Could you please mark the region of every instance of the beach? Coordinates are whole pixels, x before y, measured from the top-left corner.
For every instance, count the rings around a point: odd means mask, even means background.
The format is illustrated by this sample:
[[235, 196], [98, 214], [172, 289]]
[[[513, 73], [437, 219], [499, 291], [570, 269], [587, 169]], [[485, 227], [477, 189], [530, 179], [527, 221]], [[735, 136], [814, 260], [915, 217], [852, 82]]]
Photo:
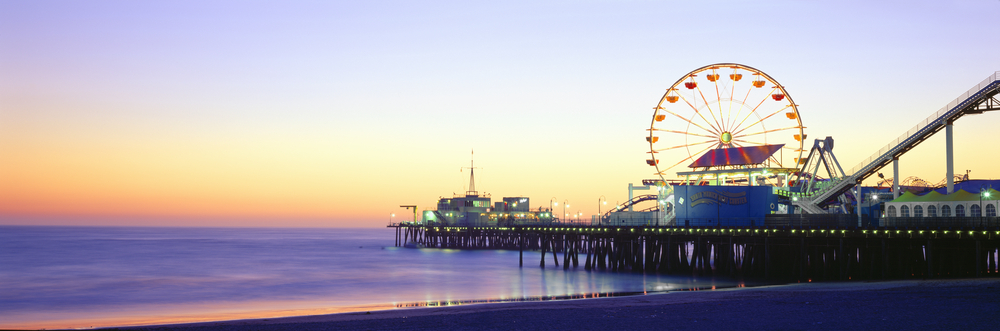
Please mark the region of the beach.
[[911, 329], [928, 330], [995, 330], [1000, 328], [1000, 278], [806, 283], [748, 288], [735, 288], [701, 291], [681, 291], [634, 296], [553, 301], [462, 305], [446, 307], [403, 309], [296, 317], [118, 328], [112, 330], [363, 330], [414, 330], [423, 329], [548, 330], [580, 329], [584, 330], [637, 329], [690, 329], [731, 330], [761, 329], [778, 330], [839, 330], [844, 329], [889, 330]]

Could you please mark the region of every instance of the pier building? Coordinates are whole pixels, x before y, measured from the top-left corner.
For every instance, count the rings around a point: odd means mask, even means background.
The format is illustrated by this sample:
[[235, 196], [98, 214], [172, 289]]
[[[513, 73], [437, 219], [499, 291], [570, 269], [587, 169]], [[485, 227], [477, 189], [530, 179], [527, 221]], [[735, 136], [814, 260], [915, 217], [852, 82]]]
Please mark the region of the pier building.
[[474, 172], [474, 160], [471, 160], [470, 167], [464, 168], [470, 170], [469, 187], [465, 194], [457, 194], [450, 198], [440, 198], [435, 209], [425, 210], [422, 213], [421, 225], [432, 226], [490, 226], [533, 225], [551, 224], [554, 219], [551, 210], [541, 209], [531, 210], [530, 197], [505, 197], [493, 204], [491, 195], [487, 193], [481, 193], [476, 190]]

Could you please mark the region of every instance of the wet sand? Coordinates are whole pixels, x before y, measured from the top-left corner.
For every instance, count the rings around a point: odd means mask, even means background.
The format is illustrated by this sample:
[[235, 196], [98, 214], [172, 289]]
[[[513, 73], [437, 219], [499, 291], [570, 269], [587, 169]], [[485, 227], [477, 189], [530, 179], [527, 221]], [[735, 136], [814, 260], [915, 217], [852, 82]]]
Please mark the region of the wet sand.
[[120, 328], [120, 330], [265, 330], [418, 330], [423, 329], [542, 330], [683, 329], [734, 330], [760, 329], [777, 330], [839, 330], [844, 329], [889, 330], [911, 329], [926, 330], [1000, 330], [1000, 279], [960, 279], [955, 280], [813, 283], [706, 291], [686, 291], [635, 296], [557, 301], [480, 304], [445, 307], [406, 309], [311, 316]]

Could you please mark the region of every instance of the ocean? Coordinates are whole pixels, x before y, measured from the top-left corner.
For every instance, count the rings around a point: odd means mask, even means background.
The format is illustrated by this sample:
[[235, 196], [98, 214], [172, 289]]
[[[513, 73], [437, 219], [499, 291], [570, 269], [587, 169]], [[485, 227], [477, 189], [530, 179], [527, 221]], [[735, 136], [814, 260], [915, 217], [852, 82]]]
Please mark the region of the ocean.
[[395, 229], [216, 228], [0, 226], [0, 328], [80, 328], [261, 318], [498, 302], [573, 299], [732, 287], [744, 285], [732, 279], [702, 278], [625, 272], [585, 271], [582, 266], [565, 270], [561, 267], [538, 268], [538, 252], [525, 252], [525, 267], [518, 267], [518, 251], [493, 250], [411, 249], [394, 247]]

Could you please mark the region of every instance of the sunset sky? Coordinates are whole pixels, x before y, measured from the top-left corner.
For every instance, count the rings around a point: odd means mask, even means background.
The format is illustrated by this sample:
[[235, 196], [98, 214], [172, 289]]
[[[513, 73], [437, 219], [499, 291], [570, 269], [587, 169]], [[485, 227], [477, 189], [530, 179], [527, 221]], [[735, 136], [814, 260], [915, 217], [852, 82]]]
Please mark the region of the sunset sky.
[[[534, 208], [568, 200], [570, 213], [597, 214], [599, 196], [606, 196], [609, 206], [627, 200], [627, 185], [655, 176], [645, 161], [648, 145], [644, 140], [653, 110], [666, 88], [691, 70], [711, 63], [736, 62], [763, 70], [784, 85], [797, 104], [809, 138], [835, 137], [838, 160], [848, 169], [1000, 69], [1000, 44], [996, 36], [1000, 1], [683, 1], [497, 1], [0, 1], [0, 224], [373, 227], [413, 217], [398, 205], [432, 206], [439, 197], [466, 191], [470, 151], [475, 149], [477, 188], [499, 199], [506, 196], [530, 196]], [[956, 125], [956, 173], [971, 169], [971, 178], [1000, 178], [997, 131], [1000, 112], [963, 117]], [[901, 158], [901, 177], [917, 176], [933, 183], [945, 179], [944, 137], [941, 133]]]

